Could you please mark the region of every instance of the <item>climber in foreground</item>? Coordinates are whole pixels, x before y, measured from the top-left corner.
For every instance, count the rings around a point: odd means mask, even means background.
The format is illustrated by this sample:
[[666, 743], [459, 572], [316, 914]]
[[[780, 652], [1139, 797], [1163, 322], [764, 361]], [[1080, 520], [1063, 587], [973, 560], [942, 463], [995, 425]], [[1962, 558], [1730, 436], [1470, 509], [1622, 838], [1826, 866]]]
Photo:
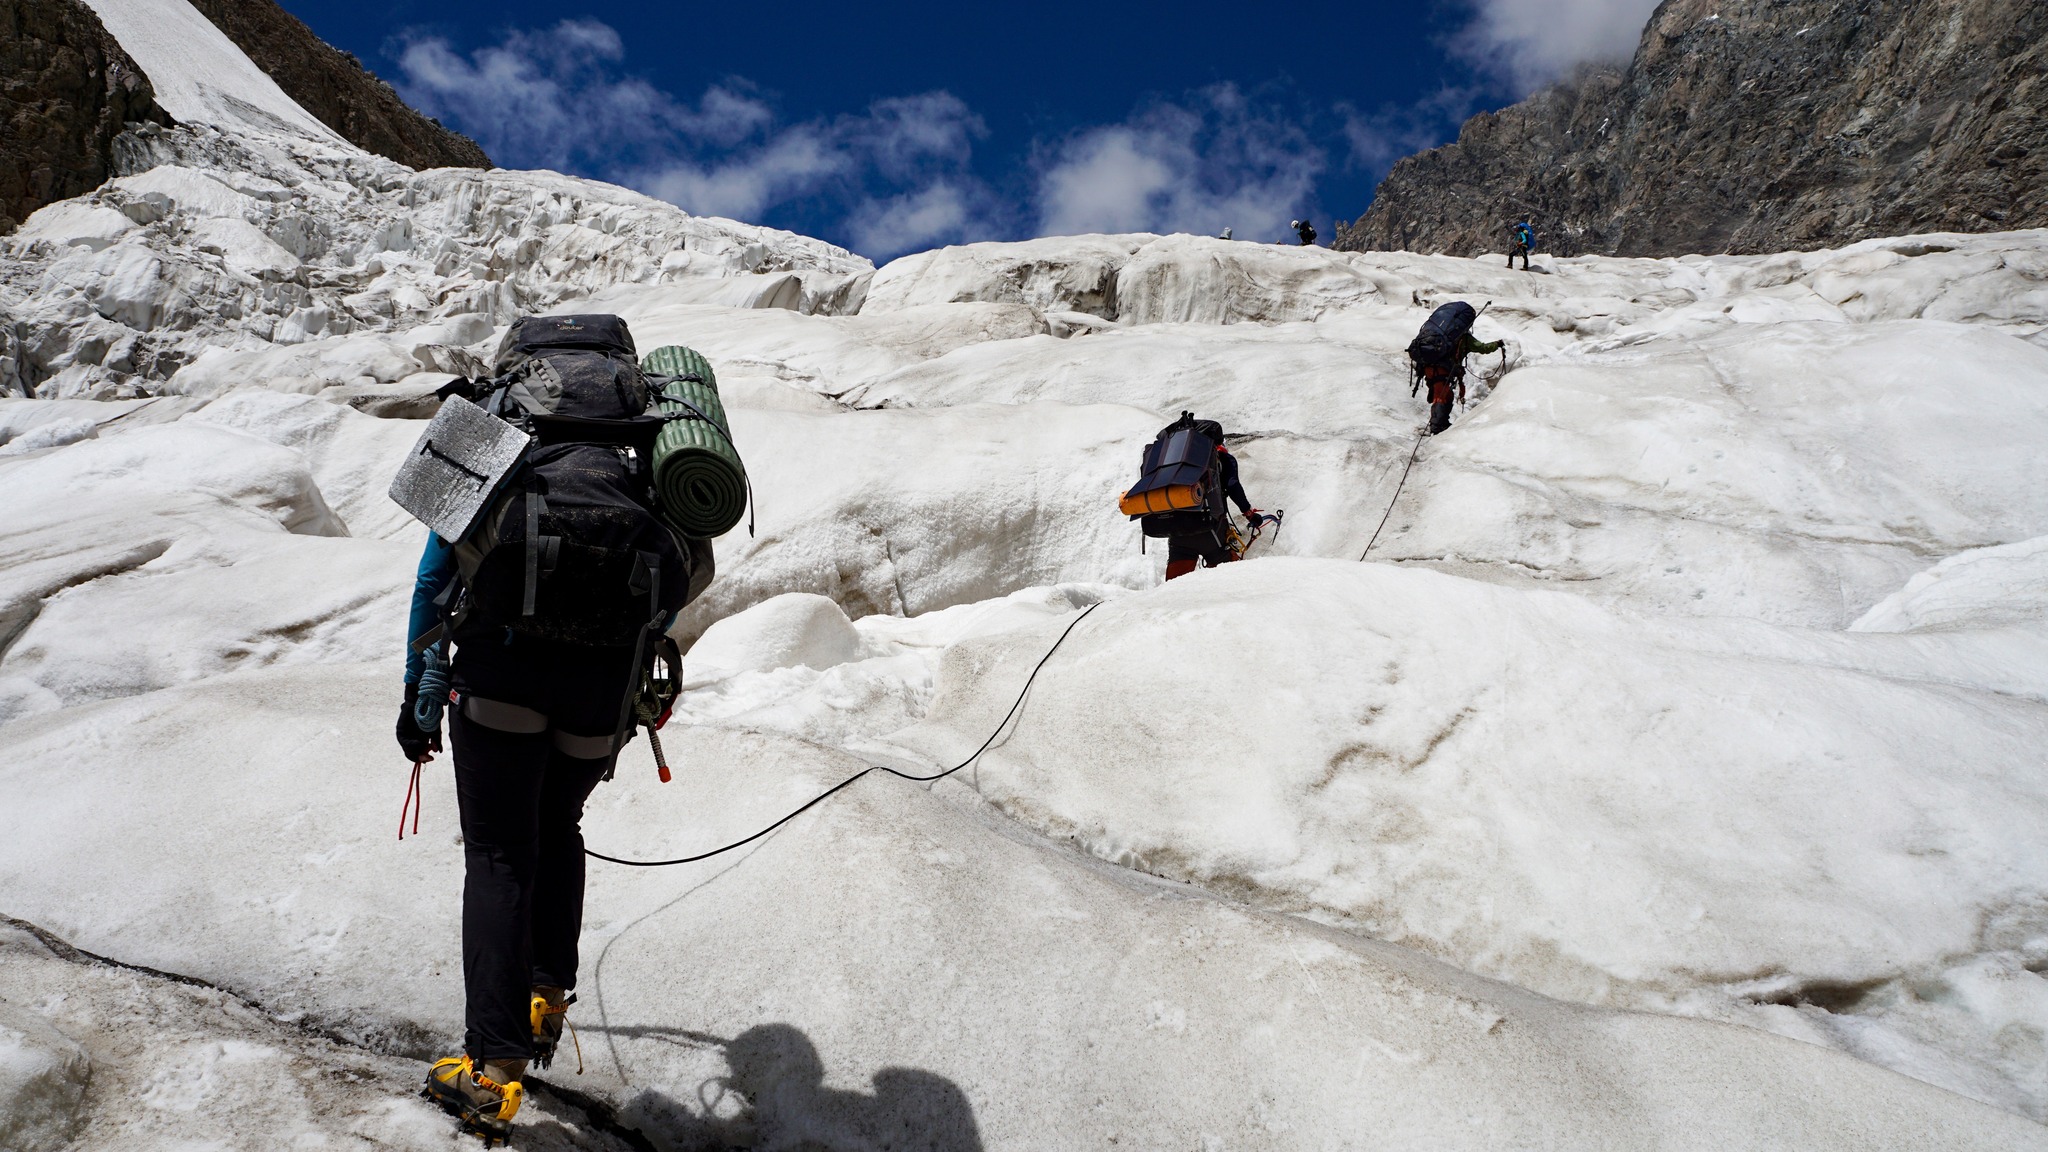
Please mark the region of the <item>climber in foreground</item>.
[[627, 325], [614, 315], [528, 317], [511, 326], [487, 381], [456, 381], [443, 390], [444, 405], [392, 486], [392, 498], [432, 527], [414, 588], [398, 744], [416, 769], [441, 748], [441, 712], [446, 707], [465, 858], [461, 936], [466, 999], [464, 1053], [434, 1063], [422, 1090], [489, 1143], [508, 1138], [529, 1062], [545, 1067], [554, 1055], [576, 987], [585, 875], [580, 818], [587, 796], [612, 770], [637, 723], [647, 725], [666, 779], [655, 733], [675, 696], [680, 659], [665, 629], [713, 577], [709, 538], [732, 524], [693, 524], [663, 484], [664, 470], [710, 432], [677, 424], [676, 412], [726, 435], [708, 365], [686, 348], [663, 348], [639, 363]]
[[1290, 221], [1290, 226], [1295, 230], [1301, 246], [1315, 246], [1318, 234], [1309, 221], [1305, 220]]
[[1525, 220], [1511, 226], [1511, 246], [1507, 262], [1512, 270], [1517, 255], [1521, 258], [1523, 270], [1527, 271], [1529, 267], [1529, 257], [1535, 246], [1536, 241], [1532, 226]]
[[1167, 581], [1193, 572], [1201, 561], [1213, 567], [1241, 559], [1245, 545], [1229, 515], [1228, 502], [1234, 502], [1254, 529], [1262, 522], [1265, 514], [1251, 505], [1240, 482], [1237, 462], [1225, 446], [1222, 426], [1214, 420], [1196, 420], [1191, 412], [1183, 412], [1179, 419], [1162, 430], [1144, 453], [1139, 481], [1120, 500], [1120, 510], [1140, 523], [1143, 537], [1168, 539]]
[[1479, 342], [1471, 332], [1479, 313], [1464, 301], [1454, 301], [1436, 308], [1407, 349], [1411, 364], [1411, 397], [1423, 384], [1427, 384], [1430, 409], [1429, 435], [1439, 434], [1450, 427], [1453, 396], [1458, 404], [1465, 401], [1465, 358], [1473, 354], [1488, 354], [1502, 349], [1505, 341]]

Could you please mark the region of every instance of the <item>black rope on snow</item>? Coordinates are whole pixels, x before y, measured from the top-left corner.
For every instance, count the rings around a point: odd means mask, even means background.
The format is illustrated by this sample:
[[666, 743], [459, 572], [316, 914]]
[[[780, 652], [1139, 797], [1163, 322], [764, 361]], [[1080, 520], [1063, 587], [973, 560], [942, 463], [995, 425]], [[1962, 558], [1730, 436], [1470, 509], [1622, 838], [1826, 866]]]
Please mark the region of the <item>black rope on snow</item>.
[[1005, 730], [1020, 708], [1038, 674], [1082, 619], [1102, 604], [1098, 601], [1081, 612], [1066, 628], [1034, 667], [1012, 705], [996, 728], [976, 751], [960, 764], [931, 775], [916, 775], [879, 765], [870, 766], [837, 784], [769, 825], [747, 837], [719, 848], [692, 856], [660, 861], [640, 861], [623, 859], [584, 849], [587, 856], [617, 864], [634, 867], [661, 867], [698, 862], [741, 847], [767, 835], [823, 801], [873, 772], [882, 772], [912, 782], [934, 782], [966, 768], [982, 755]]
[[1396, 489], [1379, 524], [1358, 560], [1362, 563], [1383, 529], [1399, 496], [1418, 453], [1420, 444], [1427, 433], [1419, 430], [1415, 443]]

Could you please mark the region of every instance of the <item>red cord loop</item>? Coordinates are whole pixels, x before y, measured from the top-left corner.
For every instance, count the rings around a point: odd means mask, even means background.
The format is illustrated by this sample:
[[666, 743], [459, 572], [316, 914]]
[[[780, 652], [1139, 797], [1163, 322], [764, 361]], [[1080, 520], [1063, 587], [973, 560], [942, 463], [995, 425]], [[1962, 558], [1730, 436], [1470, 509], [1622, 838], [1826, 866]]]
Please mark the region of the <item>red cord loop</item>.
[[402, 842], [406, 835], [406, 816], [409, 809], [413, 820], [412, 834], [418, 835], [420, 812], [423, 807], [423, 792], [421, 782], [422, 761], [414, 761], [409, 787], [401, 812], [398, 830], [398, 839]]

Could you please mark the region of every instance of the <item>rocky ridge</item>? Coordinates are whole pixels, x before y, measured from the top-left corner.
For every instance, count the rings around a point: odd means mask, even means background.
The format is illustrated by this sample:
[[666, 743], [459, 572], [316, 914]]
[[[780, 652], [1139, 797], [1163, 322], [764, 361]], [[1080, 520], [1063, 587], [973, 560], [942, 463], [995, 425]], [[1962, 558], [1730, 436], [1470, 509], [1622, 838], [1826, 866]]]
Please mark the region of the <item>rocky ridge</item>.
[[2048, 8], [2031, 0], [1961, 0], [1943, 5], [1887, 0], [1665, 0], [1649, 21], [1633, 61], [1624, 69], [1592, 68], [1521, 103], [1468, 120], [1457, 142], [1398, 162], [1362, 218], [1337, 230], [1334, 247], [1471, 254], [1504, 251], [1508, 224], [1533, 217], [1544, 249], [1558, 253], [1651, 256], [1811, 249], [1921, 231], [1983, 232], [2048, 225]]
[[10, 231], [36, 207], [86, 193], [109, 177], [113, 141], [127, 122], [170, 120], [157, 105], [147, 76], [81, 0], [0, 0], [0, 159], [0, 235]]

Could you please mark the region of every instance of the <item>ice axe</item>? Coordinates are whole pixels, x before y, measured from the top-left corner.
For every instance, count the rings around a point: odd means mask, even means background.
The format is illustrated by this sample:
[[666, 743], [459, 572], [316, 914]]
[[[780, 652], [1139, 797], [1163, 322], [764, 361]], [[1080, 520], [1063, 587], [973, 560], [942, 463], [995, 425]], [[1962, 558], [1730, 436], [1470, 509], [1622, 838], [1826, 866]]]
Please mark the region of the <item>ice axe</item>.
[[1284, 509], [1271, 513], [1261, 513], [1251, 524], [1253, 535], [1245, 544], [1243, 551], [1247, 554], [1250, 549], [1264, 534], [1265, 525], [1270, 524], [1274, 525], [1273, 539], [1276, 543], [1280, 529], [1284, 522]]

